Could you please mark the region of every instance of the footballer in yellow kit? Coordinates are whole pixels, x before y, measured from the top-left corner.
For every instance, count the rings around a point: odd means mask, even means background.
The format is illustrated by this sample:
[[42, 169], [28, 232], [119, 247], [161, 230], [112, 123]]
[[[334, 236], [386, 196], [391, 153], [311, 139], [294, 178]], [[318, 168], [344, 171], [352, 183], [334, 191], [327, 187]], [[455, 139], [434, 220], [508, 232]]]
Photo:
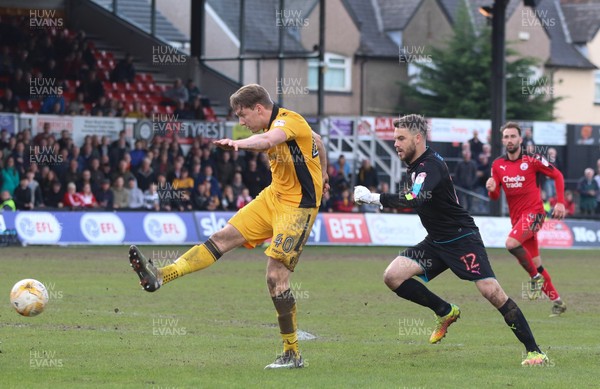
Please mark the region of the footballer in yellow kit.
[[298, 347], [296, 316], [296, 302], [289, 285], [289, 278], [295, 267], [312, 228], [324, 190], [328, 190], [327, 162], [326, 155], [320, 136], [313, 132], [303, 117], [297, 113], [280, 107], [273, 103], [266, 89], [254, 83], [241, 88], [230, 97], [230, 104], [240, 123], [250, 129], [254, 135], [242, 140], [223, 139], [213, 142], [222, 149], [259, 151], [268, 153], [273, 182], [253, 200], [234, 215], [225, 227], [214, 234], [202, 244], [192, 247], [172, 264], [161, 268], [156, 268], [151, 260], [145, 258], [136, 246], [130, 246], [129, 260], [145, 291], [153, 292], [164, 284], [189, 273], [201, 270], [211, 265], [227, 252], [242, 245], [252, 248], [270, 238], [272, 242], [265, 252], [268, 257], [266, 274], [268, 288], [278, 316], [278, 321], [283, 342], [283, 353], [264, 368], [299, 368], [305, 366]]
[[316, 217], [322, 194], [322, 185], [323, 181], [318, 149], [309, 126], [301, 115], [286, 109], [274, 106], [268, 131], [276, 128], [284, 131], [287, 140], [267, 150], [272, 176], [272, 183], [266, 188], [248, 205], [243, 208], [228, 221], [246, 238], [245, 247], [254, 247], [272, 237], [272, 243], [265, 252], [269, 257], [279, 260], [291, 271], [293, 271]]

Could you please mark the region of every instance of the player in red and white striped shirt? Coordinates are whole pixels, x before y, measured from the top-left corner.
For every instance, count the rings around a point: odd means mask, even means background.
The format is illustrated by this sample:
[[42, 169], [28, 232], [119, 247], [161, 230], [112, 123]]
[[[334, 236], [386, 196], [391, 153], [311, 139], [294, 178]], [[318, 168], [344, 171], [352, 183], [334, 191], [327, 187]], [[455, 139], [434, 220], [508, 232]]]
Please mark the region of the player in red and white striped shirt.
[[553, 301], [552, 316], [558, 316], [566, 311], [566, 305], [561, 299], [552, 282], [549, 274], [542, 265], [538, 245], [537, 232], [541, 229], [546, 216], [541, 197], [539, 177], [542, 174], [555, 180], [557, 196], [557, 201], [553, 211], [553, 217], [560, 219], [565, 217], [564, 194], [564, 179], [562, 173], [540, 155], [527, 153], [523, 150], [522, 143], [521, 130], [517, 123], [509, 122], [502, 127], [502, 141], [507, 153], [496, 159], [492, 165], [492, 176], [486, 181], [486, 187], [492, 200], [498, 199], [500, 195], [500, 188], [504, 189], [511, 219], [512, 229], [506, 241], [506, 246], [510, 253], [516, 257], [521, 265], [529, 274], [531, 278], [529, 298], [534, 299], [540, 296], [539, 289]]

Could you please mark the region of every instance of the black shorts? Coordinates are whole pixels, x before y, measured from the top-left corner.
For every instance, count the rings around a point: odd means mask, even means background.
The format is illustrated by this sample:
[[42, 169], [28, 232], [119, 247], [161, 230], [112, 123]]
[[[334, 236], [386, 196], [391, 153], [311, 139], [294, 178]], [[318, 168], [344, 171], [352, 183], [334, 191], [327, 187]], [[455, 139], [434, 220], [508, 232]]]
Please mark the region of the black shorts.
[[418, 276], [426, 282], [434, 278], [449, 268], [455, 274], [460, 278], [464, 280], [475, 281], [487, 278], [495, 278], [495, 276], [488, 259], [484, 244], [478, 231], [473, 231], [469, 234], [453, 240], [442, 243], [427, 238], [415, 246], [406, 249], [400, 255], [410, 258], [419, 264], [424, 269], [424, 274]]

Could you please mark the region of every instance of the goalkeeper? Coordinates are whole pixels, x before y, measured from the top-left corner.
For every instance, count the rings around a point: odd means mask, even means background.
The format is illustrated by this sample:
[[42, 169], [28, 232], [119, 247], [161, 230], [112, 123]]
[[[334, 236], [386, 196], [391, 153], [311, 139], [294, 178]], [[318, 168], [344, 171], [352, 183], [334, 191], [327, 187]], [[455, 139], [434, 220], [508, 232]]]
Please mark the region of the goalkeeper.
[[430, 343], [439, 343], [446, 334], [448, 327], [460, 317], [460, 308], [442, 299], [413, 277], [418, 276], [426, 283], [449, 268], [461, 279], [473, 281], [480, 292], [502, 315], [506, 323], [526, 349], [527, 357], [522, 361], [522, 365], [541, 365], [548, 361], [547, 356], [539, 349], [528, 323], [517, 304], [505, 294], [495, 277], [477, 227], [468, 212], [459, 204], [449, 171], [442, 157], [426, 145], [427, 121], [420, 115], [407, 115], [394, 122], [394, 145], [401, 160], [407, 164], [410, 188], [398, 194], [376, 194], [361, 186], [355, 187], [354, 196], [356, 204], [375, 204], [379, 206], [394, 208], [415, 208], [428, 235], [422, 242], [405, 250], [389, 264], [384, 273], [384, 283], [400, 297], [431, 309], [436, 314], [437, 324], [429, 339]]

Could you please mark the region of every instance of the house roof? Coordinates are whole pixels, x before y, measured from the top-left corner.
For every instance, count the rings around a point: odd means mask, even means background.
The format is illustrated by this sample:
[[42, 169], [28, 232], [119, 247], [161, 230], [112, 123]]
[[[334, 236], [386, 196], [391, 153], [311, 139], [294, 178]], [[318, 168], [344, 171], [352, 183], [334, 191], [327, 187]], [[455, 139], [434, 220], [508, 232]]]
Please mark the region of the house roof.
[[570, 33], [567, 24], [564, 19], [564, 16], [557, 0], [541, 0], [536, 8], [537, 13], [545, 16], [542, 24], [550, 38], [550, 57], [546, 65], [549, 66], [588, 69], [594, 69], [597, 67], [589, 61], [584, 55], [579, 52], [571, 42]]
[[423, 0], [403, 0], [400, 5], [397, 0], [377, 0], [381, 16], [384, 31], [390, 31], [403, 30], [411, 19]]
[[561, 7], [571, 35], [572, 41], [575, 43], [586, 43], [592, 40], [600, 28], [600, 1], [595, 2], [577, 3], [562, 3]]
[[[305, 53], [313, 50], [307, 50], [303, 48], [299, 39], [298, 29], [304, 27], [279, 27], [277, 21], [277, 13], [279, 9], [279, 0], [245, 0], [245, 9], [244, 44], [246, 52], [254, 52], [269, 53], [278, 52], [279, 36], [281, 30], [284, 34], [283, 46], [285, 53]], [[236, 37], [240, 38], [239, 24], [241, 0], [207, 0], [208, 3]], [[283, 18], [298, 19], [307, 19], [318, 0], [287, 0], [285, 4], [285, 11], [294, 13]]]
[[[356, 54], [360, 56], [388, 57], [399, 57], [399, 48], [387, 35], [385, 31], [385, 22], [382, 16], [386, 14], [381, 10], [378, 15], [372, 1], [366, 0], [341, 0], [345, 6], [360, 32], [360, 44], [358, 52]], [[381, 6], [382, 0], [376, 5]], [[377, 19], [381, 16], [381, 20]]]
[[[540, 0], [535, 11], [553, 23], [541, 23], [550, 37], [551, 53], [547, 65], [551, 66], [590, 69], [596, 68], [587, 58], [576, 49], [573, 43], [584, 43], [589, 41], [597, 34], [600, 27], [600, 0], [562, 0], [563, 4], [559, 6], [559, 0]], [[424, 0], [340, 0], [360, 32], [360, 45], [355, 55], [385, 58], [397, 57], [399, 53], [398, 46], [386, 33], [405, 29]], [[282, 28], [276, 24], [279, 0], [246, 0], [245, 48], [247, 52], [276, 53], [278, 49], [279, 35], [280, 30], [284, 33], [284, 52], [289, 53], [306, 53], [310, 51], [302, 47], [300, 36], [302, 27]], [[477, 29], [486, 25], [486, 18], [479, 13], [479, 7], [490, 6], [491, 0], [435, 0], [447, 17], [450, 23], [454, 24], [461, 4], [466, 3], [469, 7], [469, 13]], [[239, 38], [240, 0], [207, 0], [208, 4], [212, 7], [235, 36]], [[308, 18], [318, 4], [318, 0], [286, 0], [285, 4], [286, 10], [298, 13], [289, 17]], [[521, 4], [522, 0], [509, 0], [506, 14], [507, 20]]]

